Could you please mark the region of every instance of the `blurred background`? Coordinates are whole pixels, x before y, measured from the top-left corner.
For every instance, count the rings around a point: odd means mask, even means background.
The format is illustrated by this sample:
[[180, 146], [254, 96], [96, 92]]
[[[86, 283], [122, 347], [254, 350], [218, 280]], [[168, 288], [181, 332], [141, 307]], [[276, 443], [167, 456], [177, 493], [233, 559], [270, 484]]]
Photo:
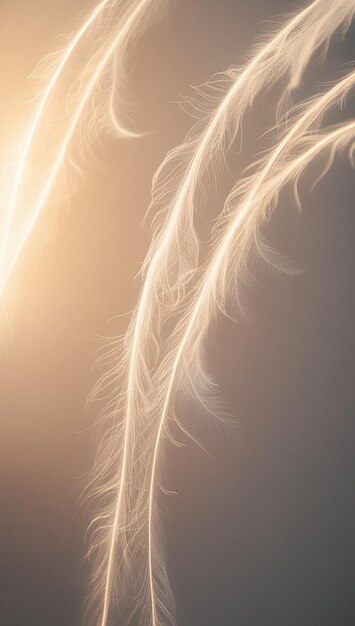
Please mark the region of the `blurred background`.
[[[221, 429], [185, 413], [210, 456], [188, 441], [183, 449], [167, 448], [164, 486], [178, 494], [161, 500], [167, 545], [171, 583], [176, 595], [178, 626], [352, 626], [355, 622], [354, 466], [355, 348], [354, 308], [355, 226], [353, 173], [345, 159], [338, 158], [330, 172], [312, 193], [302, 194], [303, 215], [297, 213], [290, 193], [283, 194], [268, 233], [279, 249], [306, 269], [298, 278], [284, 279], [263, 273], [250, 296], [250, 319], [242, 325], [221, 319], [209, 337], [210, 361], [228, 408], [239, 424]], [[79, 626], [89, 571], [84, 559], [90, 511], [78, 505], [95, 452], [92, 426], [99, 406], [85, 412], [85, 400], [100, 371], [94, 367], [94, 353], [105, 337], [123, 333], [129, 321], [126, 315], [136, 303], [140, 280], [135, 278], [149, 243], [150, 228], [140, 224], [149, 202], [152, 175], [168, 150], [182, 140], [193, 120], [177, 105], [183, 96], [194, 95], [190, 86], [204, 83], [212, 74], [244, 60], [249, 46], [270, 27], [275, 16], [296, 9], [301, 3], [271, 0], [174, 0], [168, 16], [144, 35], [137, 47], [130, 85], [136, 128], [156, 131], [135, 142], [109, 141], [99, 155], [103, 166], [87, 168], [83, 183], [59, 213], [56, 226], [37, 254], [29, 244], [18, 272], [9, 323], [0, 350], [1, 588], [0, 623], [9, 626]], [[34, 89], [27, 78], [41, 57], [58, 46], [58, 35], [76, 27], [75, 18], [87, 7], [84, 0], [0, 0], [0, 63], [1, 69], [0, 142], [12, 134]], [[326, 65], [318, 66], [307, 79], [337, 77], [343, 64], [355, 58], [355, 29], [351, 28], [343, 43], [332, 44]], [[227, 178], [212, 192], [204, 214], [215, 216], [231, 180]], [[259, 106], [261, 115], [273, 114], [267, 97]], [[341, 116], [355, 113], [350, 101]], [[247, 123], [253, 128], [259, 110]]]

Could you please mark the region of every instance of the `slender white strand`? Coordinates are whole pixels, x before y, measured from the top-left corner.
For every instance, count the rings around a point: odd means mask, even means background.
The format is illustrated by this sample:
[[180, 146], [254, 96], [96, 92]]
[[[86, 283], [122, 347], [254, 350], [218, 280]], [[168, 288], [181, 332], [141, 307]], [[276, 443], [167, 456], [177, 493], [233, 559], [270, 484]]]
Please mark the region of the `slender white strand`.
[[[163, 212], [155, 224], [155, 233], [144, 267], [144, 281], [138, 305], [115, 366], [95, 391], [112, 383], [113, 389], [106, 416], [112, 425], [101, 445], [95, 475], [97, 494], [104, 496], [107, 504], [95, 521], [100, 528], [94, 537], [93, 548], [97, 553], [95, 584], [104, 596], [104, 616], [101, 626], [106, 626], [110, 601], [114, 598], [130, 597], [134, 588], [138, 598], [135, 608], [141, 614], [142, 622], [156, 626], [174, 624], [171, 594], [157, 531], [154, 497], [161, 437], [167, 412], [161, 422], [160, 388], [153, 373], [159, 364], [164, 343], [160, 335], [169, 317], [178, 313], [185, 296], [187, 285], [197, 266], [199, 245], [194, 226], [195, 201], [200, 179], [208, 166], [226, 150], [225, 138], [234, 139], [246, 110], [261, 90], [288, 74], [288, 80], [282, 95], [291, 91], [299, 80], [311, 56], [322, 44], [326, 44], [334, 31], [342, 24], [347, 24], [354, 11], [354, 2], [318, 0], [293, 18], [262, 46], [242, 70], [228, 72], [229, 89], [216, 108], [181, 147], [171, 152], [154, 179], [152, 209], [163, 204]], [[140, 563], [140, 574], [133, 567], [148, 555], [148, 573]], [[120, 575], [119, 590], [115, 584], [117, 567]], [[147, 467], [152, 477], [147, 487]]]
[[[238, 131], [245, 110], [265, 84], [272, 83], [289, 70], [289, 83], [282, 95], [283, 98], [296, 86], [309, 59], [316, 49], [329, 38], [334, 29], [344, 21], [348, 21], [354, 10], [354, 2], [348, 3], [316, 3], [294, 18], [274, 37], [260, 48], [249, 64], [239, 73], [226, 95], [210, 118], [204, 131], [197, 138], [188, 139], [187, 143], [168, 155], [167, 160], [160, 169], [154, 182], [153, 191], [160, 201], [167, 192], [159, 186], [158, 182], [162, 172], [171, 171], [171, 166], [175, 167], [176, 157], [192, 153], [177, 191], [168, 209], [168, 218], [147, 256], [147, 271], [138, 310], [136, 327], [140, 336], [139, 345], [142, 349], [140, 328], [147, 315], [156, 315], [155, 324], [162, 314], [162, 325], [165, 320], [162, 300], [167, 299], [165, 306], [177, 308], [186, 291], [184, 282], [192, 273], [196, 265], [198, 256], [198, 241], [194, 228], [195, 198], [199, 182], [205, 169], [219, 150], [224, 149], [223, 140], [228, 130], [231, 140]], [[152, 606], [152, 623], [158, 624], [154, 578], [154, 555], [157, 551], [153, 545], [153, 531], [154, 519], [151, 501], [149, 519], [149, 577]], [[156, 475], [158, 455], [154, 453], [152, 476]], [[135, 376], [137, 363], [132, 350], [132, 360]], [[135, 394], [135, 388], [128, 385], [128, 393]], [[172, 238], [176, 238], [175, 251], [171, 245]], [[196, 259], [189, 260], [194, 253]], [[158, 431], [157, 440], [162, 432]]]
[[[124, 66], [128, 48], [140, 32], [144, 29], [165, 3], [161, 0], [104, 0], [94, 9], [60, 56], [44, 90], [37, 104], [19, 154], [9, 199], [5, 206], [5, 214], [0, 256], [0, 296], [3, 294], [9, 279], [26, 244], [47, 203], [51, 192], [66, 159], [70, 160], [69, 153], [75, 133], [86, 118], [87, 125], [85, 142], [89, 145], [90, 135], [97, 135], [101, 127], [107, 125], [107, 117], [119, 136], [129, 138], [138, 135], [126, 127], [119, 118], [110, 98], [100, 94], [98, 88], [104, 79], [108, 71], [112, 72], [115, 94], [125, 81]], [[55, 131], [60, 138], [59, 143], [54, 148], [52, 158], [48, 147], [49, 159], [35, 198], [32, 202], [27, 198], [26, 178], [30, 157], [41, 127], [48, 122], [46, 113], [50, 101], [56, 93], [56, 89], [65, 69], [85, 34], [96, 23], [100, 33], [96, 51], [82, 69], [69, 90], [69, 97], [64, 105], [66, 109], [63, 128]], [[21, 212], [25, 215], [17, 226]], [[100, 31], [105, 23], [104, 35]], [[90, 122], [90, 115], [94, 116], [94, 122]], [[105, 98], [104, 102], [99, 102], [99, 97]], [[29, 177], [33, 188], [33, 176]]]
[[[298, 179], [307, 166], [323, 151], [330, 150], [332, 159], [327, 163], [329, 168], [337, 150], [350, 145], [349, 152], [354, 159], [355, 121], [349, 121], [325, 133], [320, 132], [298, 138], [299, 149], [302, 145], [301, 153], [292, 158], [285, 156], [281, 163], [274, 161], [272, 177], [264, 177], [264, 183], [254, 180], [252, 188], [244, 200], [237, 202], [233, 192], [227, 202], [234, 206], [233, 212], [199, 284], [196, 295], [186, 314], [178, 325], [174, 334], [174, 341], [177, 348], [173, 355], [168, 355], [162, 365], [163, 370], [171, 360], [172, 365], [168, 375], [164, 371], [164, 378], [168, 383], [163, 392], [164, 401], [158, 433], [160, 440], [173, 394], [180, 386], [190, 387], [189, 381], [192, 370], [195, 378], [201, 363], [200, 354], [210, 323], [219, 310], [223, 310], [226, 300], [230, 297], [224, 290], [232, 284], [242, 284], [244, 275], [245, 266], [253, 255], [259, 256], [259, 248], [256, 244], [262, 224], [270, 210], [276, 206], [276, 201], [282, 188], [291, 181]], [[209, 374], [199, 372], [197, 378], [201, 380], [209, 381]], [[232, 274], [231, 282], [227, 285], [226, 274]], [[157, 436], [156, 455], [157, 457], [160, 445]], [[155, 481], [153, 480], [151, 493], [153, 498]], [[241, 272], [240, 282], [235, 277]], [[186, 371], [178, 375], [179, 368]], [[162, 377], [161, 371], [156, 378]]]
[[[158, 402], [159, 417], [154, 449], [149, 494], [149, 527], [148, 531], [150, 542], [155, 541], [153, 532], [158, 463], [163, 435], [166, 431], [173, 394], [185, 387], [191, 387], [189, 379], [193, 380], [193, 388], [205, 405], [209, 405], [206, 390], [211, 389], [211, 380], [203, 365], [203, 356], [202, 345], [211, 321], [219, 309], [225, 310], [225, 301], [231, 290], [238, 290], [238, 285], [244, 283], [249, 250], [262, 248], [259, 240], [257, 247], [254, 240], [258, 240], [262, 218], [267, 207], [283, 185], [306, 167], [310, 160], [320, 151], [329, 145], [335, 145], [344, 137], [353, 136], [354, 124], [347, 125], [325, 137], [317, 137], [316, 143], [303, 155], [284, 165], [277, 176], [268, 178], [285, 151], [290, 151], [300, 139], [308, 126], [334, 102], [343, 96], [355, 83], [355, 74], [353, 73], [322, 98], [316, 101], [295, 124], [292, 129], [268, 157], [264, 167], [257, 176], [253, 177], [248, 188], [246, 199], [236, 207], [231, 206], [235, 191], [228, 200], [229, 210], [233, 209], [231, 222], [221, 237], [221, 241], [204, 275], [199, 292], [170, 339], [168, 356], [163, 360], [160, 370], [155, 377], [154, 387], [162, 394], [161, 404]], [[149, 572], [154, 584], [152, 548], [149, 562]], [[237, 282], [237, 288], [230, 276]]]
[[34, 115], [29, 127], [21, 152], [16, 169], [9, 200], [3, 232], [2, 244], [0, 258], [0, 277], [9, 270], [5, 269], [7, 264], [6, 260], [7, 242], [19, 191], [26, 164], [36, 132], [41, 122], [43, 114], [52, 93], [68, 61], [85, 34], [106, 6], [109, 4], [110, 0], [103, 0], [90, 14], [84, 23], [65, 49], [39, 101]]

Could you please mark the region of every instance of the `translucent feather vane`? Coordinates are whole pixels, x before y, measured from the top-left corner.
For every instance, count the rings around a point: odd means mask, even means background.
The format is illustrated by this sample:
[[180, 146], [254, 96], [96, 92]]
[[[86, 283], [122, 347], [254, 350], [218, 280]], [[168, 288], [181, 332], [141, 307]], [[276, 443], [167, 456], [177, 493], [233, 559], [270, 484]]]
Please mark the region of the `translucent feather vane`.
[[[9, 279], [37, 223], [49, 201], [57, 180], [65, 165], [73, 170], [79, 170], [84, 158], [94, 141], [103, 130], [110, 131], [123, 138], [134, 138], [138, 134], [128, 128], [123, 103], [123, 97], [126, 80], [126, 67], [127, 55], [137, 37], [161, 12], [166, 3], [162, 0], [102, 0], [88, 15], [77, 32], [69, 41], [62, 51], [43, 60], [38, 69], [40, 81], [44, 85], [31, 112], [23, 134], [17, 141], [12, 160], [1, 166], [9, 178], [9, 191], [2, 190], [1, 199], [0, 296], [5, 290]], [[84, 43], [90, 51], [87, 60], [82, 61]], [[45, 140], [45, 155], [41, 154], [41, 144]], [[69, 78], [74, 72], [74, 80]]]
[[[168, 431], [167, 424], [172, 415], [172, 397], [184, 388], [188, 379], [193, 380], [195, 390], [210, 388], [210, 380], [202, 366], [202, 352], [190, 335], [197, 331], [194, 325], [184, 341], [184, 333], [198, 316], [202, 344], [203, 328], [206, 332], [214, 306], [193, 308], [200, 246], [195, 227], [195, 211], [199, 186], [203, 175], [213, 162], [221, 159], [238, 132], [245, 112], [260, 92], [282, 78], [287, 78], [275, 110], [286, 100], [299, 82], [314, 52], [328, 43], [331, 36], [339, 26], [347, 27], [354, 12], [354, 3], [317, 1], [295, 16], [259, 46], [244, 67], [227, 73], [228, 88], [216, 107], [190, 134], [182, 145], [170, 152], [154, 178], [151, 211], [160, 211], [154, 221], [153, 240], [143, 268], [143, 285], [138, 304], [123, 344], [118, 341], [116, 363], [93, 392], [111, 386], [112, 392], [106, 415], [109, 424], [106, 437], [102, 440], [94, 480], [96, 491], [105, 501], [106, 507], [98, 512], [93, 547], [96, 551], [94, 593], [99, 598], [104, 596], [101, 626], [109, 624], [110, 606], [118, 605], [118, 614], [124, 623], [132, 613], [138, 614], [143, 624], [160, 625], [174, 624], [174, 605], [167, 575], [157, 512], [157, 495], [162, 442]], [[308, 124], [315, 124], [336, 98], [336, 91], [323, 98], [318, 108], [311, 108], [294, 128], [294, 142], [300, 141]], [[191, 358], [194, 365], [187, 378], [180, 363]], [[350, 77], [339, 88], [339, 98], [349, 89]], [[219, 304], [216, 294], [220, 283], [213, 284], [213, 303]], [[165, 331], [177, 317], [178, 322], [173, 333]], [[126, 611], [127, 598], [133, 598], [132, 606]]]
[[[326, 54], [332, 36], [345, 33], [354, 16], [355, 0], [316, 0], [294, 14], [285, 16], [280, 26], [252, 49], [245, 64], [223, 72], [217, 86], [213, 79], [200, 94], [200, 118], [180, 145], [170, 151], [153, 177], [151, 202], [147, 213], [153, 215], [153, 236], [142, 267], [140, 295], [125, 336], [112, 343], [106, 360], [110, 368], [93, 389], [91, 398], [109, 398], [100, 416], [97, 458], [88, 488], [97, 507], [90, 527], [92, 540], [89, 554], [92, 571], [91, 585], [84, 622], [99, 626], [138, 623], [142, 626], [172, 626], [176, 625], [174, 598], [169, 581], [158, 507], [159, 495], [162, 485], [162, 459], [166, 444], [174, 441], [170, 425], [173, 420], [193, 439], [177, 413], [177, 403], [186, 396], [195, 399], [206, 411], [216, 416], [215, 386], [205, 361], [206, 341], [212, 321], [222, 314], [242, 314], [244, 291], [253, 280], [252, 268], [257, 260], [288, 274], [294, 270], [267, 242], [263, 228], [276, 207], [281, 190], [288, 185], [295, 185], [310, 164], [326, 153], [329, 169], [337, 152], [346, 150], [353, 164], [355, 148], [355, 121], [321, 129], [324, 118], [333, 108], [339, 106], [355, 87], [355, 74], [353, 70], [305, 102], [291, 104], [316, 53]], [[10, 159], [2, 167], [2, 178], [10, 182], [1, 192], [0, 277], [0, 298], [4, 295], [28, 244], [45, 210], [50, 210], [60, 182], [66, 181], [65, 194], [73, 190], [73, 175], [80, 173], [86, 160], [95, 158], [95, 142], [105, 134], [132, 140], [139, 136], [129, 121], [126, 94], [128, 59], [133, 56], [135, 40], [164, 12], [169, 0], [102, 0], [89, 12], [76, 33], [59, 53], [50, 56], [39, 67], [42, 87]], [[258, 97], [267, 95], [274, 112], [276, 132], [267, 134], [269, 143], [264, 155], [250, 163], [250, 174], [238, 178], [216, 213], [208, 244], [201, 243], [197, 215], [204, 209], [205, 180], [222, 176], [227, 167], [227, 155], [237, 161], [231, 149], [240, 134], [248, 110], [257, 108]], [[286, 113], [287, 124], [280, 123], [280, 112]]]

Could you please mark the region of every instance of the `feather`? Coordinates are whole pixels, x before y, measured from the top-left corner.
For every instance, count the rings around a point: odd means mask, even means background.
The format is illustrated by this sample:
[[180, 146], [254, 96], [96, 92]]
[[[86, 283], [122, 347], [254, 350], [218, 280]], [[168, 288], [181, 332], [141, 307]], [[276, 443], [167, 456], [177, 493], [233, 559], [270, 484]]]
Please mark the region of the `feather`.
[[215, 414], [215, 404], [210, 405], [210, 397], [215, 391], [215, 385], [206, 369], [204, 355], [204, 344], [211, 321], [216, 317], [219, 310], [226, 311], [226, 301], [232, 297], [238, 301], [238, 292], [249, 279], [249, 264], [266, 244], [260, 241], [260, 231], [266, 215], [276, 204], [278, 193], [289, 181], [296, 180], [311, 161], [323, 150], [330, 150], [329, 167], [336, 151], [352, 142], [351, 151], [355, 150], [355, 121], [344, 125], [324, 135], [320, 133], [300, 138], [297, 143], [299, 155], [276, 166], [274, 174], [262, 184], [254, 180], [252, 190], [241, 203], [234, 204], [234, 194], [228, 200], [231, 218], [202, 277], [195, 287], [195, 296], [188, 298], [188, 305], [171, 335], [167, 352], [154, 376], [152, 385], [156, 390], [156, 399], [150, 411], [152, 427], [155, 431], [150, 472], [148, 518], [149, 556], [148, 565], [153, 587], [159, 584], [159, 569], [154, 567], [159, 541], [156, 525], [157, 511], [156, 507], [158, 471], [164, 437], [169, 436], [169, 421], [174, 418], [174, 403], [179, 396], [189, 395], [198, 399], [211, 413]]
[[[38, 73], [44, 86], [34, 106], [22, 138], [18, 143], [14, 161], [4, 165], [3, 170], [14, 173], [10, 178], [10, 189], [7, 196], [2, 189], [2, 231], [0, 255], [0, 296], [4, 291], [9, 279], [26, 244], [48, 201], [64, 165], [74, 165], [74, 170], [80, 170], [76, 163], [82, 164], [85, 153], [89, 152], [94, 140], [104, 130], [111, 128], [121, 137], [129, 138], [138, 135], [127, 127], [122, 116], [123, 105], [118, 109], [126, 79], [126, 65], [128, 51], [137, 37], [163, 8], [166, 0], [102, 0], [89, 14], [77, 32], [61, 52], [51, 55], [40, 64]], [[87, 61], [80, 63], [83, 42], [92, 50]], [[72, 66], [79, 63], [79, 69], [74, 68], [75, 79], [68, 79], [66, 70], [73, 70]], [[44, 142], [45, 153], [40, 149]], [[76, 138], [75, 151], [73, 144]]]
[[[170, 339], [168, 355], [154, 374], [156, 388], [165, 389], [163, 396], [167, 403], [167, 394], [163, 382], [169, 381], [168, 401], [171, 400], [173, 388], [189, 386], [189, 380], [195, 381], [194, 394], [201, 387], [201, 396], [211, 383], [210, 379], [203, 366], [203, 343], [212, 320], [220, 311], [226, 314], [228, 300], [238, 304], [238, 292], [244, 284], [250, 282], [249, 266], [254, 256], [259, 256], [270, 263], [268, 255], [263, 252], [259, 237], [263, 225], [277, 205], [278, 195], [285, 185], [297, 180], [305, 169], [322, 151], [329, 150], [332, 158], [327, 162], [327, 169], [331, 166], [335, 151], [354, 140], [355, 122], [348, 122], [326, 132], [308, 132], [316, 118], [325, 114], [330, 108], [343, 100], [345, 95], [355, 86], [355, 72], [352, 72], [327, 92], [310, 102], [278, 144], [264, 156], [256, 173], [236, 185], [227, 198], [224, 214], [220, 221], [218, 234], [215, 238], [212, 255], [191, 295], [190, 300]], [[168, 368], [172, 373], [168, 376], [166, 372], [167, 363], [172, 360], [173, 365]], [[289, 267], [277, 264], [279, 270], [289, 272]], [[186, 371], [178, 375], [179, 368]], [[270, 261], [274, 266], [274, 257]], [[174, 343], [176, 349], [170, 349]]]
[[[354, 2], [317, 0], [290, 20], [256, 50], [250, 61], [240, 70], [231, 70], [226, 75], [228, 88], [215, 109], [201, 121], [180, 147], [170, 152], [154, 178], [151, 211], [163, 207], [154, 223], [154, 235], [143, 269], [143, 285], [138, 304], [124, 341], [118, 341], [111, 354], [114, 365], [93, 390], [93, 397], [103, 390], [110, 390], [110, 399], [104, 413], [107, 426], [102, 438], [93, 478], [94, 492], [100, 503], [99, 511], [93, 523], [94, 531], [92, 549], [95, 554], [92, 605], [95, 617], [101, 609], [100, 626], [107, 626], [112, 605], [119, 603], [122, 622], [137, 612], [142, 623], [154, 626], [174, 624], [174, 603], [168, 580], [159, 532], [159, 522], [156, 506], [156, 493], [162, 441], [167, 432], [167, 423], [172, 415], [170, 399], [173, 389], [180, 389], [180, 364], [175, 368], [174, 364], [180, 349], [179, 342], [189, 322], [186, 305], [194, 291], [193, 285], [199, 260], [199, 243], [194, 223], [196, 199], [202, 176], [213, 162], [220, 160], [239, 130], [245, 112], [259, 92], [287, 75], [287, 82], [281, 95], [289, 94], [299, 81], [306, 66], [316, 49], [327, 44], [332, 34], [341, 24], [348, 23], [354, 9]], [[202, 366], [202, 353], [194, 350], [194, 372], [190, 377], [199, 388], [211, 386]], [[180, 320], [171, 334], [170, 329], [177, 315]], [[201, 327], [206, 323], [202, 314]], [[126, 605], [134, 605], [132, 611]]]

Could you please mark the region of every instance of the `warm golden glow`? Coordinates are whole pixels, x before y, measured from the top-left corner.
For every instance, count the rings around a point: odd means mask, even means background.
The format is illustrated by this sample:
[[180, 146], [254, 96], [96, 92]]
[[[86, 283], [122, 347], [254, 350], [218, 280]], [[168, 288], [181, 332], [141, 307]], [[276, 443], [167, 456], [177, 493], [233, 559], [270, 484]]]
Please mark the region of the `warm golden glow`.
[[[206, 99], [201, 95], [201, 111], [205, 113], [181, 144], [168, 153], [154, 177], [149, 212], [154, 215], [152, 240], [144, 262], [140, 295], [126, 335], [111, 346], [110, 361], [114, 365], [94, 387], [93, 398], [103, 390], [110, 398], [104, 413], [96, 465], [90, 485], [99, 509], [92, 522], [92, 583], [86, 618], [96, 626], [109, 626], [116, 609], [123, 625], [129, 617], [137, 617], [142, 626], [174, 626], [174, 597], [170, 587], [160, 529], [157, 503], [164, 440], [170, 437], [169, 422], [173, 418], [186, 433], [175, 412], [175, 399], [189, 395], [196, 398], [207, 412], [216, 415], [214, 384], [205, 364], [206, 339], [212, 322], [220, 312], [229, 316], [230, 301], [242, 315], [242, 292], [251, 280], [251, 266], [258, 259], [287, 274], [294, 271], [264, 239], [263, 226], [277, 204], [279, 194], [286, 185], [296, 185], [306, 168], [323, 152], [329, 156], [326, 167], [330, 167], [337, 151], [348, 149], [353, 160], [355, 143], [355, 121], [321, 130], [323, 117], [346, 98], [355, 85], [354, 70], [314, 97], [295, 107], [289, 104], [316, 52], [325, 51], [336, 30], [345, 31], [354, 16], [355, 0], [316, 0], [290, 18], [253, 50], [244, 66], [230, 68], [217, 83], [213, 80], [206, 88]], [[5, 294], [23, 252], [52, 197], [62, 172], [80, 169], [88, 150], [102, 133], [110, 129], [118, 138], [136, 139], [139, 135], [127, 125], [121, 94], [126, 80], [126, 59], [139, 35], [163, 10], [166, 0], [101, 0], [58, 56], [50, 58], [42, 72], [44, 84], [15, 154], [15, 162], [4, 166], [4, 172], [12, 168], [9, 193], [2, 201], [2, 223], [0, 257], [0, 299]], [[277, 95], [269, 95], [274, 111], [275, 136], [264, 156], [250, 165], [252, 174], [238, 180], [217, 212], [205, 263], [196, 222], [204, 177], [215, 174], [233, 143], [240, 135], [246, 113], [273, 86]], [[50, 129], [45, 156], [41, 144], [48, 125]], [[280, 122], [280, 111], [287, 113], [287, 124]]]
[[[3, 294], [10, 276], [49, 198], [54, 185], [66, 160], [78, 127], [82, 122], [85, 114], [90, 114], [90, 105], [95, 106], [96, 110], [104, 109], [101, 114], [102, 120], [96, 118], [93, 136], [97, 134], [97, 127], [107, 125], [106, 116], [118, 136], [128, 138], [136, 137], [137, 133], [130, 130], [119, 118], [112, 99], [125, 82], [124, 63], [128, 48], [134, 39], [137, 31], [142, 29], [145, 23], [149, 21], [151, 12], [156, 13], [163, 2], [148, 0], [135, 0], [131, 3], [120, 0], [102, 0], [91, 13], [56, 61], [47, 83], [39, 99], [23, 139], [19, 143], [18, 155], [15, 159], [15, 170], [8, 201], [4, 203], [4, 212], [1, 245], [0, 268], [0, 296]], [[97, 48], [68, 89], [68, 93], [63, 103], [65, 112], [62, 128], [56, 130], [56, 141], [52, 152], [48, 146], [49, 161], [45, 163], [45, 173], [34, 173], [41, 178], [33, 200], [27, 194], [28, 176], [27, 167], [41, 127], [48, 122], [46, 114], [50, 99], [56, 95], [56, 88], [71, 58], [86, 34], [95, 24], [99, 31]], [[93, 99], [101, 81], [108, 71], [112, 73], [111, 97], [103, 103]], [[74, 103], [68, 99], [75, 90]], [[115, 61], [120, 58], [120, 71]], [[90, 144], [90, 136], [86, 136], [85, 142]], [[99, 43], [104, 34], [104, 44]], [[50, 67], [54, 63], [50, 56]]]

